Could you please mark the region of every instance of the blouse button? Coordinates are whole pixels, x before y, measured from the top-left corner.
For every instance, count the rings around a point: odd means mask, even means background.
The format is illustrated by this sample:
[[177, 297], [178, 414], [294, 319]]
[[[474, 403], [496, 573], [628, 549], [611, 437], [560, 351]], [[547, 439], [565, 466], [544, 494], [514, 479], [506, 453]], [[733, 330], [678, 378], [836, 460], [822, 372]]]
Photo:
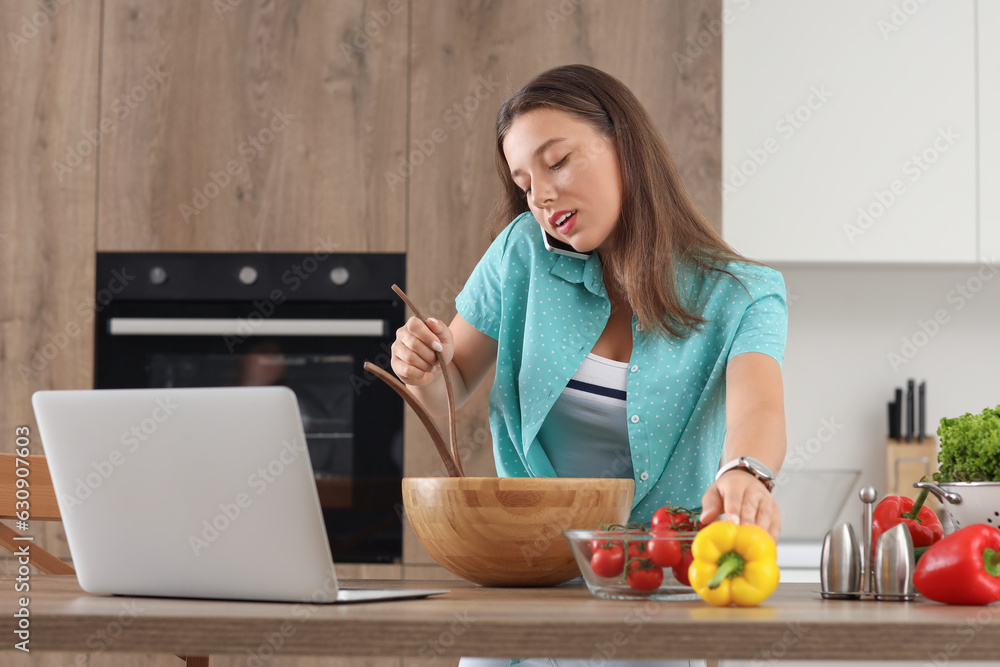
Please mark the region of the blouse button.
[[631, 368], [631, 372], [633, 372], [634, 373], [638, 371], [638, 365], [633, 365]]
[[636, 326], [636, 330], [639, 331], [643, 331], [643, 325], [641, 324], [637, 324]]
[[637, 415], [633, 415], [631, 418], [631, 422], [634, 423], [638, 423], [639, 421], [639, 416]]
[[647, 480], [649, 476], [648, 472], [642, 472], [640, 475], [640, 479], [641, 481], [645, 481]]

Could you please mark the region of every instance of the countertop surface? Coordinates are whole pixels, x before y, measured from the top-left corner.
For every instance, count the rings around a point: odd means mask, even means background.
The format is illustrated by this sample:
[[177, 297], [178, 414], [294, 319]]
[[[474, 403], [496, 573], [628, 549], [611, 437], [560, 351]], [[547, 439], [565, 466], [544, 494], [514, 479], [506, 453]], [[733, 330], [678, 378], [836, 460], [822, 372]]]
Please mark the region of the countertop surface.
[[[278, 655], [555, 657], [593, 659], [814, 659], [985, 660], [1000, 656], [1000, 604], [987, 607], [950, 607], [921, 600], [911, 603], [821, 600], [816, 584], [783, 584], [763, 605], [753, 608], [714, 608], [701, 601], [611, 601], [594, 598], [580, 581], [549, 588], [487, 588], [455, 581], [342, 580], [341, 587], [447, 589], [451, 592], [425, 599], [332, 605], [99, 596], [83, 593], [73, 576], [39, 576], [30, 580], [30, 647], [32, 651], [73, 651], [102, 650], [199, 655], [243, 653], [269, 643]], [[19, 605], [13, 577], [0, 577], [0, 612], [6, 644], [0, 650], [14, 650], [13, 626]]]

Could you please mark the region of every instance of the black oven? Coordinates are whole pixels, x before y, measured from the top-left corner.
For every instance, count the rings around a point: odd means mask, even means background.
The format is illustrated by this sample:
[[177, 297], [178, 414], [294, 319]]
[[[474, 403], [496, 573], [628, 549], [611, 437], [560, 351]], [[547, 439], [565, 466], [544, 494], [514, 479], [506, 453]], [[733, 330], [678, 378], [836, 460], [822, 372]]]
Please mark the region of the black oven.
[[98, 253], [97, 262], [95, 388], [186, 387], [253, 385], [286, 385], [294, 391], [298, 401], [334, 559], [343, 562], [399, 562], [402, 556], [401, 483], [403, 468], [403, 401], [389, 388], [362, 368], [366, 359], [388, 369], [389, 348], [404, 320], [404, 305], [390, 288], [394, 282], [405, 289], [405, 260], [403, 254], [317, 254], [156, 253]]

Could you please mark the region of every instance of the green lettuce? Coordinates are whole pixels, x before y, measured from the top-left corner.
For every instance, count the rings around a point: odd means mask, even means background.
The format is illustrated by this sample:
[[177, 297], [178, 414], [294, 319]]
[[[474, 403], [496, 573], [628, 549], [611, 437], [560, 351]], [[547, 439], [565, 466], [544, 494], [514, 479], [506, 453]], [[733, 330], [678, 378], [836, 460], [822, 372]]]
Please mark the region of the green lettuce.
[[969, 413], [957, 418], [943, 418], [937, 432], [940, 439], [939, 464], [939, 471], [934, 474], [935, 481], [944, 482], [1000, 481], [1000, 405], [993, 409], [987, 408], [980, 414]]

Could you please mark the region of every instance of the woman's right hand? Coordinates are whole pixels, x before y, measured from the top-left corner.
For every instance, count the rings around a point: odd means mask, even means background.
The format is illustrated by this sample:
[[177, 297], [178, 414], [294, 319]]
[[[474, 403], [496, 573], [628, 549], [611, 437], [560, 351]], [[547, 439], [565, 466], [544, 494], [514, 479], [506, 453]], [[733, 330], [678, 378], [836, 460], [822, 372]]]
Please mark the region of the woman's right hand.
[[391, 346], [391, 367], [399, 379], [409, 386], [422, 387], [432, 382], [440, 371], [435, 350], [441, 352], [445, 365], [450, 364], [454, 354], [454, 340], [451, 330], [442, 322], [433, 318], [428, 318], [427, 325], [414, 315], [404, 325], [397, 330], [395, 342]]

